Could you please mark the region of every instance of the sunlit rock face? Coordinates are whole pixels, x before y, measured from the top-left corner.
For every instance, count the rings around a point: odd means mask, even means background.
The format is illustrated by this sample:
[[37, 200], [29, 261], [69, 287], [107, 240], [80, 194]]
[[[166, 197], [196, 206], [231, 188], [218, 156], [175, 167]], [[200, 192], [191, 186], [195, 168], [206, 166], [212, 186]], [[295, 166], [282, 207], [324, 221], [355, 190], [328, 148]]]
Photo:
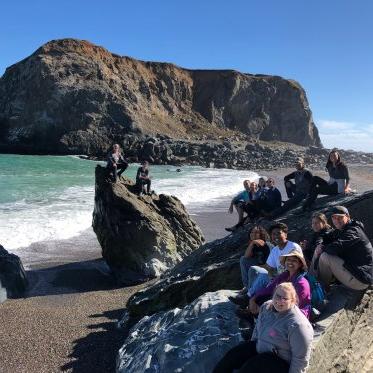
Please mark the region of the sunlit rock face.
[[227, 351], [242, 340], [237, 319], [234, 314], [235, 307], [226, 297], [234, 293], [222, 290], [214, 293], [206, 293], [187, 306], [181, 309], [177, 308], [164, 312], [160, 312], [140, 320], [131, 330], [128, 337], [119, 352], [117, 363], [117, 372], [124, 373], [130, 372], [135, 373], [145, 372], [149, 373], [162, 372], [189, 372], [210, 373], [216, 364]]

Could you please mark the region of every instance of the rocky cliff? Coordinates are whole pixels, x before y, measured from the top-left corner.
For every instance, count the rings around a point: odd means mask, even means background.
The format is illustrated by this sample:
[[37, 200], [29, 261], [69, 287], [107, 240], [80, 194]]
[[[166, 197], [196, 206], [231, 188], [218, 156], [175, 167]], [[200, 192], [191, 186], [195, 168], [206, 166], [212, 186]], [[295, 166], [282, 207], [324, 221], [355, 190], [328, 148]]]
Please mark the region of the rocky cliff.
[[145, 62], [113, 54], [102, 48], [85, 41], [69, 39], [48, 42], [27, 58], [8, 68], [0, 80], [0, 151], [64, 154], [68, 153], [103, 154], [112, 142], [120, 142], [129, 134], [163, 134], [175, 138], [206, 138], [228, 137], [234, 134], [248, 138], [285, 141], [301, 145], [320, 145], [320, 141], [304, 91], [298, 83], [275, 76], [244, 74], [233, 70], [215, 71], [182, 69], [172, 64]]

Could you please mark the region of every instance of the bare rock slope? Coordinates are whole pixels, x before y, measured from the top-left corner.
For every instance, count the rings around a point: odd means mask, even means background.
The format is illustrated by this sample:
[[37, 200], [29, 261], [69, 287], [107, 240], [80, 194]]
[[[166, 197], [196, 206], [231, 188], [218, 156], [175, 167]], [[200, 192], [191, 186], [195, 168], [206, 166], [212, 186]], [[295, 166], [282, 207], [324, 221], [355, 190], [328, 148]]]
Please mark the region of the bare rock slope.
[[187, 70], [168, 63], [145, 62], [112, 54], [103, 48], [84, 41], [71, 39], [49, 41], [27, 58], [9, 67], [0, 79], [0, 150], [5, 151], [40, 153], [102, 154], [111, 142], [119, 142], [128, 134], [162, 134], [177, 138], [198, 138], [205, 136], [212, 138], [240, 133], [251, 138], [285, 141], [302, 145], [321, 145], [304, 90], [297, 82], [276, 76], [246, 74], [231, 70]]

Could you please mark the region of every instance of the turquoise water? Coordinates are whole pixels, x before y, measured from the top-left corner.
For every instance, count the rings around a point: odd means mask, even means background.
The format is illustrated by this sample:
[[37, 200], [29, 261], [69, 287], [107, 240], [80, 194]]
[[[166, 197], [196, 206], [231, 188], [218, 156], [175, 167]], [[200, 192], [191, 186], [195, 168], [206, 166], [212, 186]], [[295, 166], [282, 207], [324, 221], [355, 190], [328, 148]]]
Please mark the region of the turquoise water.
[[[0, 154], [0, 241], [5, 247], [13, 249], [25, 247], [37, 241], [55, 240], [73, 237], [91, 226], [94, 197], [94, 170], [98, 162], [85, 160], [72, 156], [36, 156], [4, 155]], [[163, 193], [175, 195], [184, 203], [191, 212], [207, 208], [225, 197], [233, 195], [242, 188], [242, 180], [246, 178], [253, 178], [257, 175], [248, 171], [241, 171], [221, 169], [207, 169], [200, 167], [182, 167], [182, 172], [176, 172], [176, 167], [168, 166], [151, 166], [150, 173], [152, 177], [152, 188], [158, 193]], [[134, 179], [139, 164], [131, 164], [125, 175]]]

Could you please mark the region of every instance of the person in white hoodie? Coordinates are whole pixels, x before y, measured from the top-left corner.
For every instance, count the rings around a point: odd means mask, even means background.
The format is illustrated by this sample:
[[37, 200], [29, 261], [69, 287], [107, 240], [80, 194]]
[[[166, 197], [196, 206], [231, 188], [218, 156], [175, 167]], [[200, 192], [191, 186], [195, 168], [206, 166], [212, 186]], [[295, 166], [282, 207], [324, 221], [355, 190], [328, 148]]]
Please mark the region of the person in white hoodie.
[[313, 330], [311, 324], [297, 306], [297, 299], [296, 292], [292, 284], [288, 282], [277, 286], [272, 299], [261, 306], [260, 311], [251, 340], [242, 343], [228, 351], [215, 367], [212, 373], [229, 373], [237, 370], [240, 373], [304, 373], [308, 365], [311, 351], [311, 345], [313, 338]]

